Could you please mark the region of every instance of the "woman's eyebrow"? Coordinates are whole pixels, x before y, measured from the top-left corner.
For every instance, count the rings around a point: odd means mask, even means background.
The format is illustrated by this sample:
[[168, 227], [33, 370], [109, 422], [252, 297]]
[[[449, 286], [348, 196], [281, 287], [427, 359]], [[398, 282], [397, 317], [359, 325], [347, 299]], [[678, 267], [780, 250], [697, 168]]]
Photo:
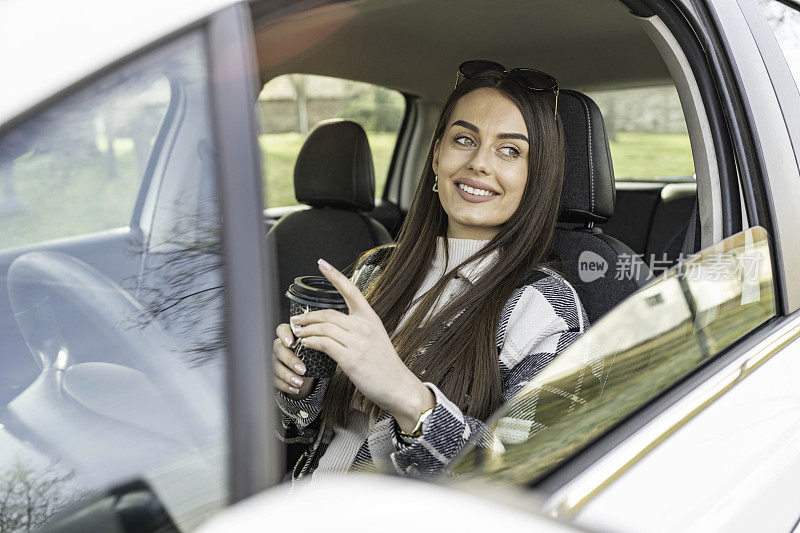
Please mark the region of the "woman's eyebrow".
[[451, 127], [456, 126], [461, 126], [471, 130], [476, 133], [480, 132], [479, 128], [473, 124], [463, 120], [456, 120], [451, 126]]
[[[518, 133], [504, 133], [496, 135], [498, 139], [515, 139], [522, 140], [530, 144], [529, 139], [525, 135]], [[475, 125], [466, 121], [462, 120], [457, 120], [450, 126], [461, 126], [470, 130], [476, 133], [480, 133], [480, 129]]]
[[501, 133], [503, 134], [498, 134], [497, 138], [500, 139], [515, 139], [522, 140], [530, 144], [529, 140], [528, 140], [527, 136], [524, 135], [519, 133]]

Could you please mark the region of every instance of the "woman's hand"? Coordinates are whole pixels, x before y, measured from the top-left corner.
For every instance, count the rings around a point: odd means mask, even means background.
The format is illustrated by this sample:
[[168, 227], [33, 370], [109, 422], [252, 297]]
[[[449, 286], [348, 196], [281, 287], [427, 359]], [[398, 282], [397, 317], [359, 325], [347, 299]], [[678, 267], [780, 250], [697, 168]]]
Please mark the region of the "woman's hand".
[[381, 321], [357, 287], [345, 276], [321, 258], [318, 262], [321, 272], [338, 290], [344, 298], [350, 314], [345, 314], [335, 310], [324, 310], [314, 311], [291, 317], [291, 324], [303, 326], [297, 333], [304, 346], [324, 352], [334, 359], [362, 394], [386, 411], [390, 412], [404, 431], [412, 431], [421, 413], [435, 406], [435, 396], [408, 368], [400, 359]]
[[289, 324], [279, 324], [276, 330], [277, 337], [273, 344], [273, 370], [275, 387], [295, 399], [303, 399], [310, 393], [315, 382], [315, 378], [303, 378], [302, 375], [306, 372], [306, 368], [290, 347], [295, 341]]

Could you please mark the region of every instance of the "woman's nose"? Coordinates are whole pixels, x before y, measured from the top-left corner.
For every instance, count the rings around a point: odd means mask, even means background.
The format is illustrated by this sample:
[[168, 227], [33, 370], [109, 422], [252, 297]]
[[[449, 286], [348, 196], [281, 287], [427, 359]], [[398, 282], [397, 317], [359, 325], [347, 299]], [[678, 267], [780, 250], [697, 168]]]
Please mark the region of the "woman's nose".
[[473, 157], [467, 162], [467, 168], [472, 171], [477, 173], [490, 174], [491, 172], [491, 146], [486, 145], [481, 146], [473, 152]]

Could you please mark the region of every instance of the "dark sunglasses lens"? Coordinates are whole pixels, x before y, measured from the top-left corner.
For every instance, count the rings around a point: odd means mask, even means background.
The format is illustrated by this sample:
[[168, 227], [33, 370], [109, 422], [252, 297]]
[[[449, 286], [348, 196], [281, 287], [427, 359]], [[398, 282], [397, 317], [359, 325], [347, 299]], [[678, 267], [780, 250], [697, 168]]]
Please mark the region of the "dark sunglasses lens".
[[462, 63], [459, 67], [459, 71], [464, 75], [469, 77], [476, 76], [488, 71], [492, 72], [502, 72], [506, 69], [498, 63], [484, 60], [473, 60]]
[[553, 77], [540, 71], [520, 69], [518, 70], [513, 70], [510, 74], [515, 81], [526, 87], [531, 89], [550, 90], [554, 90], [557, 86], [557, 80]]

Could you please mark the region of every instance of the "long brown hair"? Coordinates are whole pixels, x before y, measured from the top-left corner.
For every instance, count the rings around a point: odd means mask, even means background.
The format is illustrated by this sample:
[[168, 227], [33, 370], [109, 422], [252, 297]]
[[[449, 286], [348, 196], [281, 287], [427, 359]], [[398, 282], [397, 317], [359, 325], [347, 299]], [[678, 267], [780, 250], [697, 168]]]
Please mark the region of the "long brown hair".
[[[530, 143], [527, 180], [519, 206], [495, 237], [458, 267], [498, 250], [498, 257], [472, 288], [455, 298], [423, 323], [426, 315], [459, 269], [454, 267], [434, 285], [392, 339], [399, 357], [420, 379], [433, 383], [467, 415], [485, 420], [500, 404], [502, 388], [496, 341], [497, 328], [504, 305], [512, 292], [543, 259], [555, 227], [564, 173], [564, 139], [560, 119], [555, 121], [552, 94], [529, 91], [500, 74], [489, 74], [480, 77], [464, 79], [448, 97], [437, 124], [425, 166], [410, 208], [393, 250], [382, 267], [382, 272], [366, 291], [365, 296], [391, 335], [425, 279], [435, 253], [437, 237], [444, 237], [445, 257], [449, 258], [447, 243], [447, 216], [436, 193], [432, 192], [434, 181], [432, 163], [436, 141], [441, 140], [456, 103], [465, 95], [480, 88], [491, 88], [506, 96], [519, 108], [527, 127]], [[355, 387], [343, 372], [336, 370], [326, 400], [324, 419], [345, 428]], [[368, 399], [364, 407], [378, 417], [382, 410]], [[443, 325], [457, 318], [444, 332]], [[374, 249], [362, 254], [361, 261]]]

